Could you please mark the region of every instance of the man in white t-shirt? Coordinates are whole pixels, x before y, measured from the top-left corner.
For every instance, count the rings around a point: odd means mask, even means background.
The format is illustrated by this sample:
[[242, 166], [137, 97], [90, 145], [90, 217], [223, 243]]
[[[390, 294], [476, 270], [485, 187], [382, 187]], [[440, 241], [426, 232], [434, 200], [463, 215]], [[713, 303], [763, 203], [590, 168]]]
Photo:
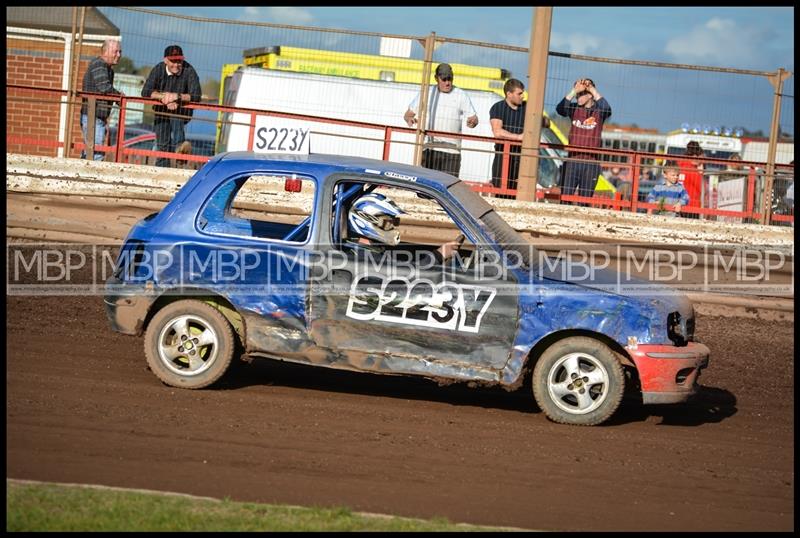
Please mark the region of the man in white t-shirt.
[[[466, 117], [467, 127], [474, 128], [478, 125], [478, 116], [467, 94], [462, 90], [453, 86], [453, 72], [450, 64], [442, 63], [436, 69], [435, 74], [436, 86], [431, 88], [428, 101], [427, 130], [461, 133], [462, 117]], [[428, 136], [423, 151], [421, 166], [445, 172], [457, 177], [460, 169], [460, 158], [461, 139]], [[417, 122], [416, 116], [419, 110], [420, 98], [419, 93], [410, 104], [403, 118], [409, 127], [414, 127]]]

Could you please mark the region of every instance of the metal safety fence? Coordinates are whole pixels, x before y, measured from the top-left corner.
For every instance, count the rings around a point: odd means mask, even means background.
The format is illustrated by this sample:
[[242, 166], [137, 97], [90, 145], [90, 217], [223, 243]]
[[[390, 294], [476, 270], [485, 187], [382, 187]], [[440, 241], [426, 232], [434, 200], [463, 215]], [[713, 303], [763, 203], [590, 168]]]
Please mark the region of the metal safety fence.
[[[702, 172], [701, 193], [703, 200], [718, 196], [717, 189], [719, 184], [734, 180], [741, 183], [740, 187], [743, 207], [737, 210], [718, 209], [715, 203], [702, 203], [684, 207], [680, 216], [734, 222], [760, 222], [760, 194], [763, 190], [764, 172], [759, 163], [738, 161], [735, 170], [727, 159], [696, 158], [698, 166], [710, 168]], [[189, 108], [239, 116], [245, 120], [235, 123], [246, 131], [246, 141], [242, 149], [251, 152], [257, 145], [256, 129], [260, 118], [283, 118], [314, 126], [310, 134], [325, 136], [330, 134], [318, 129], [323, 125], [339, 129], [359, 129], [366, 135], [359, 138], [378, 146], [378, 152], [369, 156], [386, 160], [398, 146], [410, 146], [410, 142], [399, 137], [412, 135], [415, 129], [253, 109], [190, 103]], [[592, 196], [562, 193], [557, 183], [549, 187], [538, 186], [535, 198], [548, 202], [556, 201], [633, 212], [648, 212], [664, 210], [657, 202], [648, 202], [647, 195], [654, 185], [652, 180], [639, 180], [644, 162], [663, 158], [664, 154], [591, 148], [582, 148], [602, 156], [615, 156], [627, 161], [617, 166], [627, 169], [634, 180], [612, 192], [596, 193]], [[135, 146], [142, 135], [126, 137], [125, 113], [136, 103], [155, 103], [153, 99], [85, 93], [78, 93], [90, 101], [89, 110], [95, 108], [91, 102], [100, 98], [117, 102], [120, 116], [119, 130], [114, 141], [94, 147], [89, 136], [89, 144], [78, 142], [74, 144], [74, 152], [84, 151], [90, 155], [97, 151], [103, 153], [107, 161], [143, 164], [152, 164], [157, 157], [173, 159], [187, 167], [197, 168], [214, 156], [156, 151], [153, 147], [155, 135], [145, 138], [150, 149]], [[511, 143], [505, 140], [502, 153], [506, 160], [500, 185], [496, 186], [482, 182], [465, 180], [476, 192], [514, 199], [517, 190], [508, 185], [508, 159]], [[565, 152], [568, 146], [543, 143], [540, 158], [544, 167], [551, 167], [557, 170], [565, 162], [578, 160], [560, 154], [548, 155], [545, 150]], [[31, 147], [64, 148], [65, 144], [54, 139], [7, 135], [7, 144], [24, 144]], [[490, 146], [497, 142], [495, 138], [431, 131], [432, 135], [445, 135]], [[63, 91], [11, 85], [9, 89], [37, 94], [49, 95], [53, 103]], [[793, 224], [793, 214], [786, 214], [776, 211], [770, 216], [773, 224]], [[780, 166], [779, 174], [787, 178], [792, 177], [793, 166]], [[494, 155], [494, 150], [485, 149], [483, 153]], [[659, 168], [678, 161], [665, 161]], [[36, 102], [46, 102], [43, 97]], [[140, 130], [134, 127], [134, 134]]]
[[[186, 130], [199, 142], [212, 140], [208, 154], [179, 155], [153, 151], [153, 101], [126, 91], [109, 126], [117, 126], [110, 150], [114, 160], [138, 159], [143, 162], [167, 155], [181, 163], [200, 163], [221, 150], [251, 149], [263, 117], [284, 126], [306, 121], [314, 136], [312, 151], [360, 155], [418, 164], [427, 141], [438, 136], [459, 141], [461, 160], [458, 176], [484, 194], [514, 196], [514, 176], [505, 157], [498, 171], [491, 166], [497, 153], [508, 155], [515, 143], [494, 137], [488, 110], [504, 97], [503, 83], [511, 77], [521, 80], [529, 91], [534, 84], [545, 84], [545, 111], [552, 125], [540, 142], [537, 198], [634, 211], [646, 209], [646, 196], [667, 160], [682, 159], [683, 148], [669, 145], [666, 125], [698, 137], [724, 137], [724, 130], [744, 126], [764, 126], [764, 117], [772, 117], [768, 135], [757, 142], [763, 147], [776, 147], [772, 161], [766, 151], [748, 154], [749, 143], [737, 151], [740, 161], [735, 163], [720, 151], [707, 151], [703, 159], [703, 205], [687, 208], [683, 214], [777, 224], [794, 222], [787, 196], [793, 184], [793, 78], [784, 71], [764, 72], [583, 56], [550, 51], [547, 73], [528, 73], [528, 48], [443, 37], [436, 34], [409, 36], [180, 15], [144, 8], [98, 8], [119, 30], [126, 62], [124, 75], [144, 79], [161, 61], [165, 45], [180, 44], [203, 84], [203, 102], [188, 106], [196, 111]], [[575, 145], [568, 145], [570, 119], [559, 116], [556, 107], [577, 78], [591, 77], [611, 106], [613, 114], [605, 126], [603, 147], [593, 149], [611, 186], [582, 197], [560, 192], [561, 171]], [[80, 62], [69, 66], [71, 86], [46, 98], [43, 88], [7, 77], [8, 106], [29, 110], [54, 105], [48, 121], [57, 122], [58, 106], [69, 105], [73, 132], [38, 131], [9, 120], [7, 143], [29, 148], [61, 148], [64, 155], [76, 158], [83, 149], [77, 119]], [[467, 91], [479, 117], [477, 127], [461, 124], [459, 132], [437, 132], [432, 128], [426, 107], [420, 107], [416, 125], [410, 127], [402, 117], [417, 95], [422, 102], [436, 83], [433, 73], [438, 63], [453, 65], [454, 85]], [[656, 126], [653, 146], [636, 144], [638, 126]], [[73, 17], [74, 34], [88, 44], [92, 38], [81, 29]], [[702, 104], [709, 93], [716, 97], [710, 106]], [[80, 48], [70, 56], [81, 58]]]

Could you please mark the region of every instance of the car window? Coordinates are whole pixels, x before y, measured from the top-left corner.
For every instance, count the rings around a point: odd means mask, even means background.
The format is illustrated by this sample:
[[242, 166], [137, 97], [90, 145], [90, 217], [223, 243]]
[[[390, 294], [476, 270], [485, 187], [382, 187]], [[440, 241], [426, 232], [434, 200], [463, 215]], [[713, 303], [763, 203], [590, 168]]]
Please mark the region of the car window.
[[[435, 250], [443, 244], [453, 241], [462, 233], [458, 225], [440, 203], [435, 199], [411, 189], [386, 185], [350, 182], [342, 182], [337, 185], [335, 199], [342, 193], [355, 188], [359, 192], [343, 203], [341, 212], [334, 211], [332, 215], [334, 230], [332, 237], [341, 238], [340, 244], [359, 244], [381, 246], [387, 246], [378, 239], [366, 237], [355, 230], [353, 225], [348, 222], [350, 211], [357, 200], [368, 193], [393, 201], [402, 211], [398, 218], [398, 222], [388, 234], [377, 233], [389, 237], [396, 231], [399, 235], [399, 245], [389, 245], [395, 248], [407, 248], [412, 251], [421, 250]], [[474, 247], [466, 239], [462, 248], [468, 251]], [[339, 227], [339, 233], [334, 229]]]
[[198, 228], [203, 232], [245, 238], [257, 238], [302, 243], [307, 241], [310, 234], [315, 186], [313, 179], [306, 177], [288, 177], [282, 174], [270, 175], [259, 174], [229, 180], [221, 184], [212, 194], [206, 203], [197, 223]]

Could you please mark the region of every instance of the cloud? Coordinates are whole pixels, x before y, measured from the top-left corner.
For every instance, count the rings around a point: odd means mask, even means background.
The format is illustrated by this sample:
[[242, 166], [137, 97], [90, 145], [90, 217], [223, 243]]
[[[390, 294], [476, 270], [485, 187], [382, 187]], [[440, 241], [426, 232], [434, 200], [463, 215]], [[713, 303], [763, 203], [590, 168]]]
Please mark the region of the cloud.
[[778, 35], [771, 29], [753, 26], [741, 26], [731, 19], [714, 17], [703, 24], [694, 27], [687, 33], [673, 37], [666, 43], [665, 52], [672, 60], [679, 63], [700, 64], [738, 68], [761, 68], [772, 69], [776, 66], [763, 65], [770, 60], [765, 59], [765, 47]]
[[238, 19], [254, 22], [264, 22], [280, 24], [303, 25], [308, 25], [314, 21], [313, 15], [307, 9], [296, 7], [246, 7], [243, 15]]

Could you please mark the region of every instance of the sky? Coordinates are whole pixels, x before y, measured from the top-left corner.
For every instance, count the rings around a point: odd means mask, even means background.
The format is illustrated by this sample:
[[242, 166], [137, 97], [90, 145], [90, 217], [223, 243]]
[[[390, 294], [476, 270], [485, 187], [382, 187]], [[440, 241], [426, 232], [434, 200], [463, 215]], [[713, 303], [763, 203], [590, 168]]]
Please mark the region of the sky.
[[[794, 70], [794, 8], [790, 7], [655, 7], [554, 7], [551, 31], [551, 50], [586, 55], [773, 71], [778, 67]], [[158, 10], [195, 16], [411, 35], [424, 35], [433, 31], [442, 36], [526, 47], [529, 43], [533, 7], [412, 7], [152, 7]]]
[[[711, 7], [707, 8], [585, 7], [554, 7], [551, 31], [551, 50], [585, 55], [730, 67], [746, 69], [773, 70], [780, 66], [793, 71], [794, 53], [794, 9], [786, 7], [734, 8]], [[227, 17], [258, 21], [403, 34], [423, 35], [433, 31], [442, 36], [527, 47], [529, 42], [533, 7], [438, 7], [426, 8], [415, 6], [375, 8], [351, 7], [292, 7], [224, 8], [212, 12], [227, 13]]]
[[[794, 7], [567, 7], [555, 6], [553, 12], [549, 51], [593, 56], [768, 71], [781, 67], [794, 71]], [[550, 57], [544, 107], [551, 111], [578, 76], [590, 76], [614, 109], [613, 121], [668, 131], [685, 123], [736, 125], [768, 133], [773, 91], [764, 78], [594, 63]], [[154, 7], [158, 11], [202, 17], [420, 36], [435, 32], [439, 36], [526, 47], [530, 46], [533, 7]], [[241, 61], [242, 46], [290, 45], [269, 40], [286, 40], [285, 34], [268, 37], [262, 28], [243, 27], [217, 38], [199, 35], [196, 27], [168, 17], [154, 22], [152, 15], [143, 26], [136, 14], [112, 8], [100, 8], [122, 31], [124, 52], [141, 64], [143, 57], [158, 61], [166, 38], [187, 44], [187, 58], [197, 67], [202, 79], [219, 75], [220, 63]], [[527, 71], [527, 54], [507, 54], [465, 46], [447, 45], [436, 51], [434, 60], [504, 67], [524, 81]], [[794, 77], [788, 78], [780, 126], [783, 131], [794, 133], [793, 116]], [[357, 40], [337, 43], [333, 33], [320, 38], [332, 48], [351, 50], [358, 47]], [[213, 46], [213, 52], [205, 52], [204, 42], [229, 44]], [[421, 54], [421, 47], [415, 46], [411, 56]]]

